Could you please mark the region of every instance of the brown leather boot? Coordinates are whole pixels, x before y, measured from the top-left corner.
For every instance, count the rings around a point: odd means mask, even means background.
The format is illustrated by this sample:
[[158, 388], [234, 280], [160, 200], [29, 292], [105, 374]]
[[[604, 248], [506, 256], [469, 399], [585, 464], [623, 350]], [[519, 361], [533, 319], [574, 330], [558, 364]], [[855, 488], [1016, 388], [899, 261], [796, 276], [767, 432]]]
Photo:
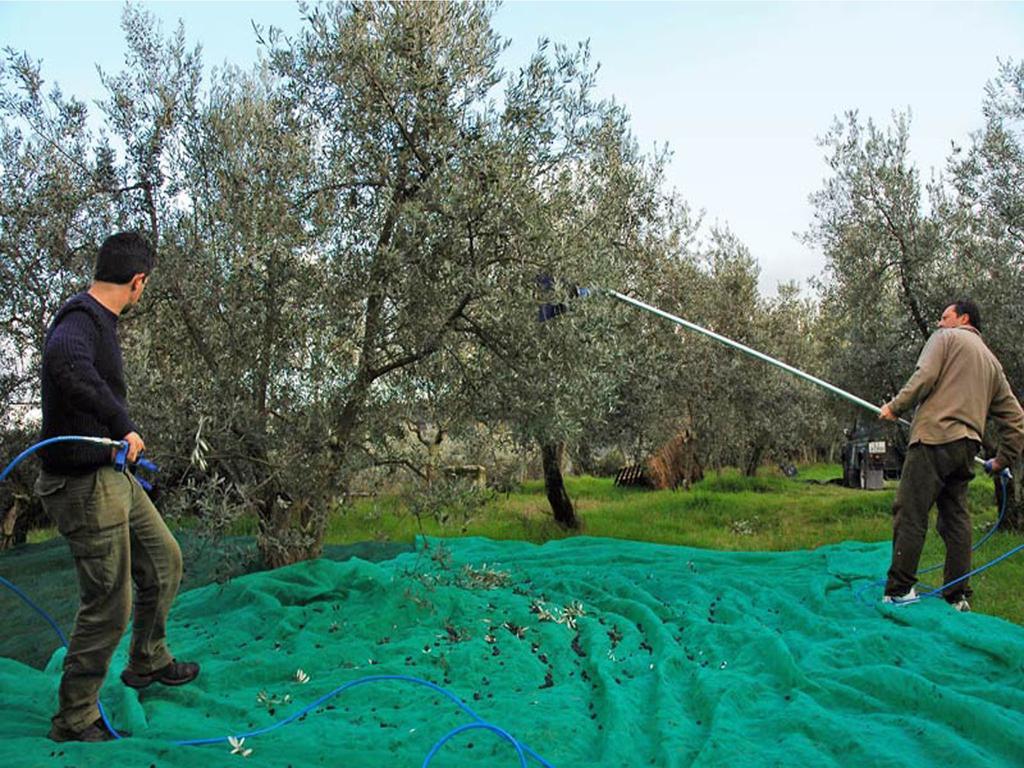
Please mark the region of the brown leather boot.
[[119, 738], [108, 729], [102, 718], [98, 718], [94, 723], [79, 731], [72, 731], [54, 724], [49, 733], [49, 738], [57, 743], [70, 742], [88, 742], [92, 743], [109, 741]]
[[155, 682], [170, 686], [179, 686], [189, 683], [198, 677], [200, 669], [198, 664], [193, 662], [179, 662], [175, 660], [164, 667], [147, 674], [138, 673], [126, 668], [120, 676], [123, 683], [131, 688], [142, 689]]

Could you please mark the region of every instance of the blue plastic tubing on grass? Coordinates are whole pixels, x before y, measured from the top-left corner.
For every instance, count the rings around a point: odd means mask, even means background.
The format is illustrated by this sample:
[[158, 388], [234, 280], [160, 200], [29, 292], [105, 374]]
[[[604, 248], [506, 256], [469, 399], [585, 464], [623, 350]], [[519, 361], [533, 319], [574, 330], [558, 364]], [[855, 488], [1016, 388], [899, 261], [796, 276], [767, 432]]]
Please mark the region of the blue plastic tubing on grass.
[[[263, 735], [298, 720], [325, 702], [347, 690], [366, 684], [398, 681], [426, 687], [450, 699], [476, 722], [461, 725], [451, 730], [436, 742], [423, 761], [422, 767], [427, 768], [440, 749], [450, 740], [464, 732], [476, 729], [489, 731], [498, 735], [511, 744], [516, 752], [521, 768], [527, 768], [527, 757], [532, 758], [546, 768], [553, 768], [552, 765], [505, 730], [484, 720], [456, 695], [429, 681], [405, 675], [374, 675], [350, 681], [325, 694], [297, 712], [269, 726], [244, 733], [200, 739], [180, 740], [172, 742], [175, 746], [195, 746], [226, 742], [231, 738], [241, 739]], [[77, 436], [61, 436], [42, 441], [19, 454], [0, 474], [0, 482], [6, 479], [14, 467], [41, 447], [54, 443], [75, 441], [92, 443], [110, 447], [124, 447], [122, 442], [101, 438]], [[10, 590], [45, 620], [57, 635], [63, 647], [68, 648], [68, 640], [54, 619], [13, 583], [0, 576], [0, 584]], [[122, 738], [110, 721], [101, 703], [98, 703], [102, 719], [112, 734], [118, 739]]]

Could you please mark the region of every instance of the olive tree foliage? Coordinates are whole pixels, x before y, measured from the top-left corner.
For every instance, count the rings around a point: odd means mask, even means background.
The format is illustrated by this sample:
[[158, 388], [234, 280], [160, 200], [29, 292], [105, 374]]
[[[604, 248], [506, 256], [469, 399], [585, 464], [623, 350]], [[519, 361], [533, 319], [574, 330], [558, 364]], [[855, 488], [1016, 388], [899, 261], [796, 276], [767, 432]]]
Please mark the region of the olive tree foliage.
[[[789, 461], [804, 457], [828, 443], [833, 426], [823, 412], [819, 391], [792, 376], [696, 332], [648, 312], [617, 303], [604, 328], [616, 349], [612, 410], [594, 415], [585, 433], [587, 453], [615, 446], [627, 462], [640, 463], [673, 437], [691, 439], [700, 467], [736, 466], [752, 476], [766, 460]], [[758, 268], [748, 249], [725, 227], [702, 228], [701, 220], [678, 200], [664, 207], [658, 237], [645, 245], [645, 258], [634, 260], [621, 291], [660, 309], [813, 373], [820, 373], [822, 359], [816, 339], [817, 315], [815, 305], [794, 286], [782, 286], [776, 298], [766, 298], [758, 292]]]
[[[610, 408], [591, 413], [578, 440], [576, 455], [586, 471], [598, 452], [605, 451], [627, 463], [640, 464], [663, 443], [691, 428], [693, 419], [688, 403], [694, 389], [687, 387], [685, 346], [674, 325], [634, 307], [609, 299], [609, 308], [600, 330], [612, 355], [604, 364], [614, 386]], [[700, 295], [702, 275], [695, 250], [701, 220], [674, 194], [664, 196], [645, 226], [643, 236], [618, 283], [607, 286], [636, 299], [674, 313], [690, 316], [693, 298]]]
[[[754, 475], [766, 460], [790, 461], [802, 458], [809, 448], [817, 448], [823, 431], [821, 392], [790, 374], [692, 330], [676, 327], [677, 348], [666, 355], [666, 388], [676, 402], [684, 405], [702, 463], [708, 467], [737, 466], [747, 475]], [[816, 318], [813, 303], [802, 297], [795, 285], [782, 286], [774, 299], [760, 296], [757, 286], [759, 271], [748, 249], [728, 230], [715, 226], [694, 251], [692, 264], [685, 278], [662, 307], [687, 320], [813, 374], [820, 369], [820, 355], [814, 340]]]
[[[532, 218], [537, 193], [520, 194], [561, 150], [567, 130], [560, 126], [557, 99], [569, 93], [577, 74], [567, 69], [559, 96], [543, 91], [550, 83], [541, 79], [526, 83], [521, 95], [512, 90], [499, 110], [492, 95], [501, 78], [496, 62], [503, 44], [490, 27], [490, 7], [482, 5], [397, 4], [319, 6], [309, 11], [310, 26], [298, 39], [276, 46], [270, 60], [285, 81], [292, 112], [314, 130], [316, 159], [309, 198], [330, 200], [334, 216], [316, 234], [331, 293], [323, 323], [333, 338], [344, 339], [332, 390], [318, 406], [324, 431], [322, 443], [339, 464], [379, 450], [388, 429], [377, 418], [388, 411], [389, 401], [431, 357], [468, 342], [479, 343], [479, 330], [499, 308], [514, 304], [537, 274], [538, 246], [547, 244]], [[530, 111], [539, 106], [551, 114]]]
[[[266, 71], [223, 70], [204, 88], [200, 51], [187, 49], [183, 28], [166, 38], [148, 14], [128, 6], [122, 19], [129, 50], [122, 73], [101, 73], [109, 96], [100, 104], [105, 123], [122, 149], [121, 163], [113, 172], [131, 192], [124, 203], [157, 246], [157, 267], [141, 312], [127, 324], [125, 339], [133, 412], [146, 433], [150, 449], [163, 465], [166, 509], [217, 518], [254, 510], [260, 521], [259, 545], [266, 562], [275, 566], [317, 551], [323, 526], [323, 468], [315, 450], [305, 451], [310, 432], [321, 433], [304, 413], [311, 394], [322, 380], [313, 358], [323, 350], [311, 329], [323, 308], [316, 291], [322, 279], [307, 231], [320, 213], [315, 202], [304, 206], [302, 198], [310, 171], [310, 134], [292, 121]], [[224, 520], [210, 519], [210, 525], [219, 531]]]
[[[562, 460], [567, 445], [577, 440], [592, 418], [611, 412], [616, 381], [622, 376], [615, 364], [624, 347], [606, 326], [613, 306], [598, 288], [617, 286], [645, 253], [659, 211], [664, 158], [641, 155], [630, 133], [628, 118], [620, 106], [593, 97], [593, 69], [586, 46], [571, 49], [542, 43], [534, 58], [508, 83], [504, 96], [505, 113], [496, 139], [502, 147], [507, 200], [504, 247], [516, 267], [498, 280], [496, 289], [466, 308], [454, 326], [456, 344], [418, 367], [415, 375], [447, 384], [443, 391], [430, 391], [447, 399], [449, 412], [463, 413], [465, 419], [508, 430], [518, 445], [540, 449], [547, 493], [556, 522], [568, 527], [579, 524], [562, 480]], [[541, 307], [553, 308], [545, 320]]]
[[[1024, 337], [1024, 204], [1024, 62], [1001, 62], [997, 75], [986, 86], [983, 104], [983, 127], [973, 135], [969, 148], [954, 148], [949, 165], [953, 191], [946, 199], [943, 210], [954, 240], [953, 254], [956, 273], [981, 308], [986, 342], [1001, 361], [1010, 382], [1019, 399], [1024, 388], [1024, 353], [1021, 342]], [[1014, 480], [1005, 525], [1016, 530], [1024, 530], [1024, 497], [1019, 480]], [[1018, 462], [1012, 472], [1019, 479], [1024, 469], [1024, 462]], [[994, 448], [995, 434], [989, 434], [986, 441], [989, 449]]]
[[333, 462], [323, 452], [321, 425], [313, 409], [334, 386], [332, 357], [338, 341], [322, 330], [328, 269], [317, 257], [309, 225], [327, 212], [322, 204], [305, 196], [306, 180], [311, 172], [310, 133], [294, 122], [261, 75], [227, 71], [213, 86], [201, 115], [189, 124], [182, 144], [188, 160], [182, 180], [191, 206], [169, 220], [163, 236], [168, 300], [157, 307], [161, 332], [147, 369], [155, 419], [162, 421], [178, 452], [190, 457], [189, 476], [200, 482], [199, 493], [219, 482], [238, 509], [256, 510], [260, 521], [259, 542], [265, 559], [273, 565], [289, 561], [300, 552], [316, 552], [331, 497]]
[[515, 266], [501, 217], [499, 151], [492, 134], [497, 115], [484, 98], [497, 81], [496, 60], [500, 47], [484, 7], [441, 4], [335, 5], [309, 9], [309, 26], [299, 38], [272, 50], [273, 67], [288, 85], [284, 95], [295, 120], [308, 125], [313, 135], [314, 167], [305, 196], [331, 206], [332, 216], [314, 229], [317, 253], [324, 267], [325, 312], [318, 322], [334, 341], [332, 386], [319, 404], [324, 445], [341, 461], [359, 444], [374, 408], [387, 399], [390, 379], [440, 349], [465, 311]]
[[[122, 219], [118, 198], [127, 191], [109, 172], [111, 159], [110, 146], [89, 127], [87, 105], [44, 83], [38, 61], [5, 48], [0, 65], [0, 454], [9, 460], [36, 441], [38, 422], [39, 371], [46, 330], [57, 308], [70, 295], [86, 287], [99, 237]], [[8, 513], [4, 528], [15, 528], [17, 539], [22, 541], [29, 521], [43, 514], [30, 493], [35, 469], [23, 462], [0, 488], [0, 517]]]
[[944, 212], [954, 239], [953, 254], [956, 272], [982, 308], [986, 341], [999, 357], [1015, 390], [1024, 387], [1024, 353], [1021, 342], [1024, 331], [1024, 173], [1024, 62], [1001, 63], [997, 76], [987, 84], [983, 104], [984, 127], [974, 135], [971, 145], [967, 149], [954, 148], [948, 167], [954, 192], [947, 197]]
[[0, 347], [4, 362], [0, 376], [0, 405], [8, 420], [37, 401], [39, 365], [47, 323], [62, 301], [70, 294], [85, 287], [93, 262], [96, 237], [117, 218], [110, 201], [120, 191], [108, 173], [109, 147], [97, 141], [87, 124], [87, 106], [55, 87], [47, 90], [37, 61], [6, 48], [0, 68], [0, 251]]
[[[128, 6], [122, 21], [129, 48], [122, 72], [101, 74], [108, 93], [99, 105], [100, 129], [90, 129], [88, 108], [55, 90], [45, 96], [38, 66], [10, 52], [3, 68], [2, 310], [1, 348], [15, 359], [3, 381], [3, 397], [33, 402], [43, 327], [60, 301], [85, 282], [96, 244], [113, 229], [142, 228], [157, 246], [157, 266], [143, 305], [123, 319], [131, 409], [164, 473], [164, 509], [207, 516], [217, 528], [243, 509], [257, 512], [261, 553], [272, 566], [317, 554], [328, 515], [360, 468], [395, 461], [399, 436], [420, 429], [428, 444], [444, 433], [472, 434], [481, 424], [542, 451], [555, 518], [571, 527], [576, 518], [561, 481], [561, 452], [630, 412], [648, 414], [636, 440], [654, 445], [661, 417], [684, 412], [693, 423], [730, 409], [700, 411], [713, 382], [702, 379], [715, 353], [685, 343], [676, 367], [689, 363], [700, 377], [642, 364], [634, 342], [642, 338], [646, 359], [679, 340], [669, 329], [599, 295], [571, 299], [573, 286], [614, 288], [640, 296], [695, 295], [701, 316], [723, 323], [761, 319], [748, 256], [726, 238], [706, 253], [692, 250], [696, 225], [686, 208], [664, 189], [665, 152], [640, 153], [621, 106], [596, 99], [588, 49], [541, 45], [524, 69], [507, 76], [496, 65], [504, 44], [491, 27], [492, 5], [447, 3], [340, 3], [302, 7], [307, 23], [294, 38], [261, 29], [262, 62], [250, 71], [228, 68], [205, 77], [199, 49], [189, 49], [182, 27], [166, 37], [146, 11]], [[542, 303], [564, 303], [571, 310], [547, 323], [536, 321]], [[538, 289], [541, 275], [555, 280], [552, 295]], [[727, 429], [708, 421], [707, 435]]]
[[[785, 372], [772, 369], [770, 382], [774, 384], [774, 392], [766, 390], [768, 396], [761, 412], [772, 421], [767, 433], [767, 455], [777, 462], [787, 462], [832, 460], [842, 439], [842, 422], [834, 415], [846, 404], [835, 395]], [[819, 378], [826, 372], [831, 350], [820, 331], [821, 316], [818, 304], [794, 283], [780, 285], [776, 296], [765, 300], [765, 322], [758, 327], [767, 339], [763, 348], [776, 358]]]
[[[491, 28], [487, 4], [330, 4], [305, 9], [308, 25], [294, 40], [267, 31], [265, 65], [251, 72], [223, 71], [204, 89], [200, 52], [187, 48], [182, 28], [166, 39], [146, 12], [127, 7], [123, 22], [129, 50], [122, 73], [102, 73], [109, 96], [100, 104], [106, 138], [92, 140], [84, 130], [85, 108], [69, 102], [65, 129], [51, 116], [31, 126], [36, 144], [8, 140], [9, 174], [28, 173], [25, 157], [49, 153], [51, 186], [82, 201], [64, 207], [85, 222], [78, 242], [57, 227], [51, 252], [64, 259], [77, 242], [93, 245], [114, 227], [142, 227], [158, 246], [157, 268], [143, 309], [125, 321], [125, 338], [133, 410], [164, 470], [171, 508], [256, 509], [264, 557], [273, 565], [317, 553], [328, 508], [356, 470], [394, 430], [395, 399], [417, 367], [447, 349], [514, 341], [521, 317], [532, 333], [538, 272], [569, 273], [589, 282], [608, 257], [591, 253], [590, 239], [612, 254], [614, 232], [631, 226], [626, 207], [611, 217], [599, 174], [614, 170], [617, 149], [589, 149], [587, 143], [622, 130], [622, 110], [609, 109], [595, 117], [584, 53], [539, 54], [496, 104], [501, 42]], [[23, 240], [42, 240], [47, 230], [30, 217]], [[38, 211], [46, 200], [25, 183], [9, 185], [29, 192]], [[26, 310], [17, 307], [9, 313], [39, 331]], [[53, 305], [69, 292], [51, 279]], [[82, 212], [98, 182], [97, 211]], [[533, 434], [540, 432], [537, 414], [523, 416]], [[59, 165], [70, 156], [78, 159], [69, 173]], [[67, 268], [80, 275], [89, 257]], [[5, 217], [4, 237], [16, 236]], [[586, 194], [575, 192], [587, 173]]]
[[[856, 112], [848, 112], [821, 140], [832, 173], [821, 190], [810, 196], [814, 211], [811, 228], [805, 236], [808, 243], [822, 248], [826, 261], [826, 274], [818, 284], [822, 316], [820, 329], [831, 354], [827, 378], [865, 399], [880, 403], [893, 396], [913, 369], [915, 358], [932, 331], [951, 288], [949, 238], [943, 220], [925, 207], [925, 192], [909, 153], [910, 120], [906, 114], [896, 114], [889, 129], [879, 128], [870, 120], [863, 126]], [[928, 192], [934, 210], [942, 188], [937, 182]]]
[[[512, 381], [517, 383], [498, 398], [510, 410], [506, 417], [524, 439], [532, 439], [540, 448], [547, 495], [557, 522], [574, 528], [578, 523], [560, 475], [565, 447], [588, 439], [587, 426], [608, 417], [618, 409], [633, 343], [614, 326], [618, 309], [603, 289], [627, 288], [632, 274], [642, 271], [656, 242], [663, 234], [668, 200], [663, 196], [665, 154], [642, 155], [631, 134], [627, 115], [615, 104], [587, 100], [581, 104], [585, 119], [577, 135], [583, 150], [541, 181], [539, 204], [533, 218], [544, 226], [545, 274], [556, 278], [550, 290], [536, 290], [533, 316], [525, 321], [505, 318], [507, 343], [518, 348]], [[551, 303], [566, 310], [563, 314], [540, 323], [537, 306]]]
[[[574, 272], [587, 280], [603, 262], [583, 247], [583, 224], [604, 217], [596, 202], [573, 218], [559, 199], [580, 183], [598, 128], [585, 97], [589, 75], [576, 54], [540, 52], [525, 74], [509, 86], [500, 109], [491, 94], [502, 78], [495, 64], [502, 45], [489, 26], [489, 6], [440, 4], [352, 4], [307, 8], [308, 27], [293, 41], [269, 31], [268, 73], [279, 79], [270, 112], [281, 114], [298, 148], [309, 150], [308, 169], [291, 162], [302, 185], [292, 188], [279, 177], [273, 186], [290, 197], [290, 216], [303, 224], [281, 241], [312, 266], [301, 276], [312, 289], [310, 318], [287, 307], [291, 329], [278, 319], [281, 334], [297, 334], [306, 353], [290, 364], [287, 342], [273, 347], [274, 335], [259, 338], [260, 355], [279, 348], [281, 356], [268, 367], [279, 383], [301, 382], [295, 392], [265, 415], [270, 453], [259, 453], [261, 432], [235, 418], [236, 452], [255, 477], [240, 487], [258, 488], [265, 536], [278, 541], [298, 523], [314, 547], [322, 533], [323, 515], [296, 520], [294, 510], [324, 510], [359, 465], [379, 459], [406, 421], [395, 405], [410, 392], [446, 390], [429, 366], [436, 356], [453, 360], [491, 343], [520, 344], [519, 327], [533, 328], [534, 282], [541, 269]], [[209, 424], [221, 432], [206, 439], [213, 447], [231, 442], [222, 425]], [[231, 379], [261, 381], [257, 371], [240, 371]], [[284, 463], [289, 453], [295, 473], [291, 483]], [[298, 417], [289, 418], [289, 405], [301, 403]], [[241, 292], [267, 293], [268, 283]], [[282, 299], [267, 302], [266, 316]], [[231, 232], [228, 243], [246, 242]], [[520, 417], [537, 425], [534, 413]], [[203, 249], [195, 242], [185, 252]]]
[[[340, 4], [307, 8], [308, 27], [293, 40], [267, 32], [269, 92], [251, 98], [255, 80], [241, 90], [222, 89], [232, 117], [206, 119], [194, 149], [187, 133], [181, 145], [197, 175], [186, 188], [190, 206], [165, 235], [184, 257], [174, 280], [183, 280], [199, 256], [194, 288], [179, 291], [203, 311], [203, 333], [195, 334], [183, 312], [178, 337], [188, 340], [193, 376], [205, 377], [218, 401], [199, 404], [211, 456], [244, 502], [257, 505], [267, 558], [276, 564], [315, 552], [323, 533], [324, 515], [356, 469], [380, 458], [407, 419], [396, 406], [420, 365], [454, 346], [478, 342], [483, 319], [518, 298], [536, 275], [542, 236], [535, 231], [536, 191], [525, 199], [520, 193], [558, 152], [580, 151], [578, 142], [567, 142], [555, 101], [567, 98], [580, 74], [567, 67], [558, 96], [544, 91], [551, 83], [535, 79], [499, 110], [490, 94], [501, 79], [495, 63], [503, 45], [489, 26], [489, 6], [441, 4]], [[220, 353], [243, 346], [250, 354], [233, 356], [234, 367], [223, 365]], [[210, 270], [226, 282], [205, 298]], [[538, 106], [554, 114], [531, 113]]]
[[811, 199], [816, 212], [806, 241], [824, 249], [827, 273], [817, 286], [822, 304], [822, 331], [837, 351], [832, 363], [836, 376], [867, 399], [880, 402], [900, 388], [943, 308], [958, 296], [972, 295], [982, 307], [986, 339], [1014, 377], [1019, 368], [1020, 290], [1022, 179], [1022, 67], [1007, 61], [987, 87], [983, 108], [984, 126], [967, 149], [954, 146], [946, 173], [923, 186], [909, 153], [910, 118], [896, 114], [891, 127], [882, 130], [869, 121], [864, 127], [854, 111], [846, 114], [821, 141], [833, 174]]

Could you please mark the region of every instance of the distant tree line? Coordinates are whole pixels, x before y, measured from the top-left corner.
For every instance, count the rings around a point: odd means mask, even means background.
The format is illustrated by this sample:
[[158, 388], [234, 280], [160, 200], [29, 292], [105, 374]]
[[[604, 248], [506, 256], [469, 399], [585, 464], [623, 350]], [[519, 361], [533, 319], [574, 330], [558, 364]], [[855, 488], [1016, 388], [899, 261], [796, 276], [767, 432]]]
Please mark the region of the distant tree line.
[[[524, 68], [507, 74], [497, 66], [504, 42], [491, 26], [493, 5], [454, 3], [342, 3], [310, 7], [296, 37], [258, 28], [261, 60], [249, 70], [227, 67], [208, 75], [181, 27], [165, 36], [145, 9], [127, 6], [122, 21], [128, 49], [123, 72], [101, 74], [107, 97], [93, 108], [46, 82], [31, 55], [7, 49], [0, 72], [0, 395], [4, 458], [33, 442], [40, 356], [47, 323], [63, 299], [86, 285], [96, 248], [106, 234], [124, 228], [144, 230], [157, 246], [158, 264], [144, 303], [121, 323], [133, 412], [162, 468], [163, 506], [218, 517], [255, 512], [262, 555], [273, 566], [318, 554], [328, 517], [361, 475], [401, 466], [412, 480], [431, 482], [440, 445], [459, 445], [478, 458], [497, 443], [539, 455], [555, 520], [572, 528], [579, 522], [561, 480], [566, 455], [585, 470], [610, 450], [634, 462], [685, 430], [703, 467], [738, 466], [751, 475], [765, 462], [826, 455], [852, 417], [850, 407], [755, 361], [597, 295], [578, 297], [576, 287], [608, 287], [630, 293], [880, 402], [906, 378], [932, 323], [951, 295], [971, 292], [986, 310], [987, 338], [1015, 383], [1024, 381], [1024, 359], [1016, 344], [1021, 318], [1023, 68], [1005, 62], [986, 91], [984, 126], [969, 147], [953, 149], [946, 174], [923, 186], [908, 156], [909, 118], [899, 114], [886, 130], [848, 113], [822, 140], [833, 174], [814, 197], [815, 216], [806, 237], [826, 254], [828, 268], [810, 297], [789, 284], [771, 298], [758, 293], [755, 257], [725, 227], [708, 227], [665, 183], [668, 151], [641, 152], [622, 106], [594, 95], [595, 66], [587, 49], [541, 43]], [[4, 493], [26, 493], [31, 473], [27, 468]], [[540, 306], [563, 303], [563, 314], [539, 323]]]

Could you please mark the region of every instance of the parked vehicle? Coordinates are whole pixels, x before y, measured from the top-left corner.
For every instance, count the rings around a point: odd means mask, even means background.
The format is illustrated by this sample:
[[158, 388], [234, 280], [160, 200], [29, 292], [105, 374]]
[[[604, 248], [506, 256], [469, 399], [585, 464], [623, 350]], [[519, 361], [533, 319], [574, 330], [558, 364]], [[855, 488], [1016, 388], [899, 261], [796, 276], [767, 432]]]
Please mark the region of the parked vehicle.
[[854, 488], [873, 489], [882, 489], [886, 479], [899, 479], [906, 450], [905, 437], [897, 430], [886, 425], [875, 423], [862, 424], [858, 422], [851, 428], [845, 430], [847, 441], [842, 450], [841, 459], [843, 470], [843, 486]]

